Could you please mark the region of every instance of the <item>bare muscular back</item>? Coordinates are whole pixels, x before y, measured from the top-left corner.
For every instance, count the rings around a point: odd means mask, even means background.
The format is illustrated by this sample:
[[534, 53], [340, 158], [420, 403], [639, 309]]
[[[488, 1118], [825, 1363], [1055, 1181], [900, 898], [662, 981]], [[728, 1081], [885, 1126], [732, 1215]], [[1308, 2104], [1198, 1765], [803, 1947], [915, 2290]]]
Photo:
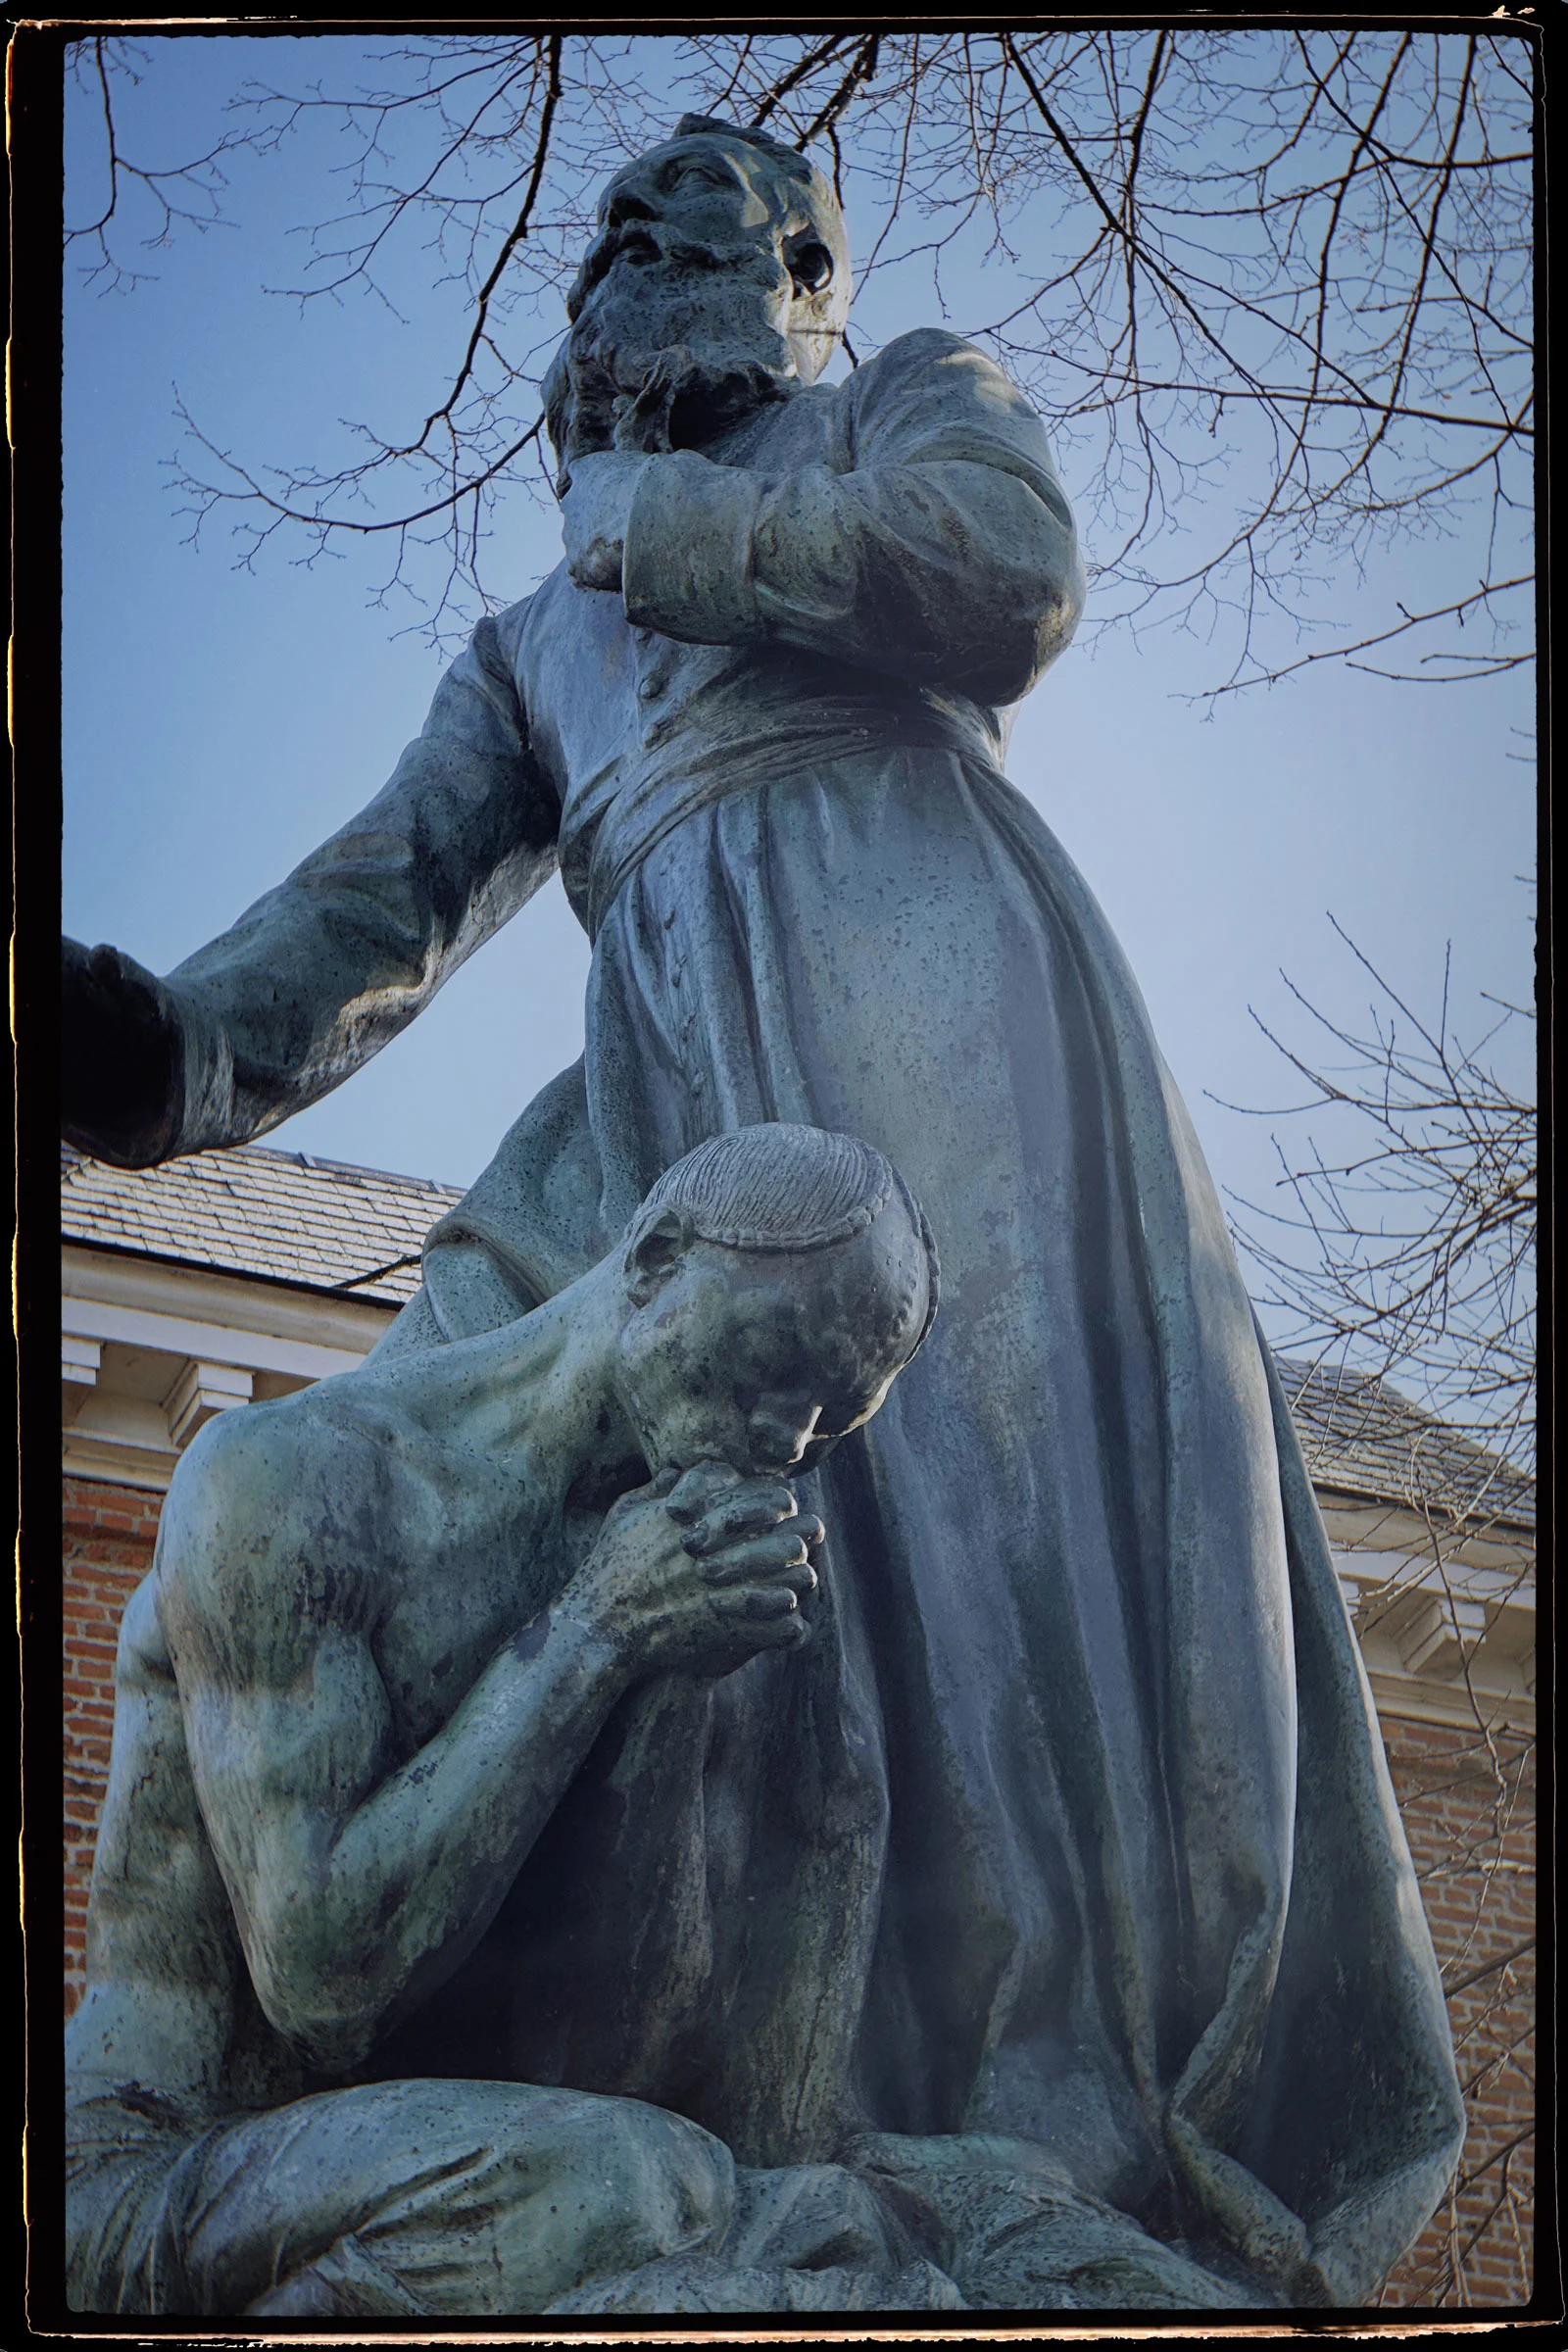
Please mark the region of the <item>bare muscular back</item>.
[[[187, 1576], [190, 1544], [213, 1533], [199, 1497], [217, 1463], [243, 1463], [268, 1536], [247, 1547], [243, 1578], [271, 1584], [275, 1616], [289, 1622], [310, 1611], [365, 1629], [389, 1701], [388, 1762], [409, 1757], [449, 1718], [526, 1604], [526, 1595], [564, 1579], [575, 1544], [541, 1536], [516, 1478], [436, 1440], [365, 1395], [316, 1391], [236, 1416], [188, 1460], [167, 1507], [156, 1565], [126, 1606], [117, 1660], [113, 1761], [97, 1844], [87, 1930], [87, 1990], [67, 2032], [68, 2085], [72, 2101], [133, 2089], [198, 2114], [278, 2102], [322, 2086], [330, 2078], [309, 2067], [268, 2022], [250, 1981], [233, 1909], [202, 1813], [187, 1740], [185, 1704], [207, 1702], [198, 1672], [187, 1666], [185, 1703], [160, 1611], [160, 1590]], [[318, 1485], [342, 1475], [345, 1454], [358, 1463], [358, 1512], [341, 1516], [326, 1549], [307, 1557], [298, 1538]]]
[[[176, 1470], [163, 1513], [155, 1571], [129, 1610], [119, 1659], [115, 1758], [89, 1915], [88, 1995], [73, 2027], [69, 2062], [73, 2100], [135, 2093], [197, 2113], [272, 2106], [311, 2089], [373, 2079], [403, 2024], [433, 2030], [456, 2004], [459, 2043], [473, 2041], [460, 1973], [496, 1929], [508, 1945], [502, 1987], [523, 1993], [537, 1935], [556, 1936], [564, 1911], [603, 1915], [604, 1876], [626, 1877], [614, 1850], [598, 1873], [522, 1870], [602, 1738], [618, 1753], [649, 1712], [680, 1716], [675, 1774], [632, 1772], [663, 1813], [700, 1798], [708, 1681], [804, 1640], [796, 1592], [816, 1583], [806, 1553], [822, 1533], [776, 1477], [751, 1478], [712, 1460], [617, 1495], [629, 1437], [582, 1367], [617, 1283], [616, 1266], [514, 1326], [220, 1417], [202, 1431]], [[627, 1877], [596, 1996], [608, 2008], [646, 1906], [663, 1895]], [[610, 1433], [590, 1485], [582, 1483], [589, 1440]], [[492, 2062], [508, 2082], [534, 2044]], [[638, 1815], [638, 1838], [662, 1852], [658, 1823]]]

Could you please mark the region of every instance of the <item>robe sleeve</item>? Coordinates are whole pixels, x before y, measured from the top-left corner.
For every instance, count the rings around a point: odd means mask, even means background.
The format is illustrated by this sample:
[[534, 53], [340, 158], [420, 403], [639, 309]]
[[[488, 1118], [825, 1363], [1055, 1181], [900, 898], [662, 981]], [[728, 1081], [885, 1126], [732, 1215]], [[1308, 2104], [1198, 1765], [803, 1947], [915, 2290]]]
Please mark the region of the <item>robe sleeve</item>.
[[841, 411], [826, 462], [771, 475], [682, 451], [649, 460], [630, 503], [622, 580], [628, 620], [684, 642], [738, 645], [778, 641], [993, 705], [1017, 701], [1072, 637], [1086, 587], [1071, 510], [1057, 478], [1044, 426], [1023, 397], [987, 356], [939, 329], [902, 336], [835, 391]]
[[264, 1133], [339, 1084], [411, 1022], [454, 970], [519, 908], [554, 869], [560, 805], [530, 750], [512, 661], [527, 606], [481, 623], [437, 689], [428, 718], [380, 794], [232, 925], [167, 977], [184, 1037], [184, 1109], [175, 1152], [235, 1144]]

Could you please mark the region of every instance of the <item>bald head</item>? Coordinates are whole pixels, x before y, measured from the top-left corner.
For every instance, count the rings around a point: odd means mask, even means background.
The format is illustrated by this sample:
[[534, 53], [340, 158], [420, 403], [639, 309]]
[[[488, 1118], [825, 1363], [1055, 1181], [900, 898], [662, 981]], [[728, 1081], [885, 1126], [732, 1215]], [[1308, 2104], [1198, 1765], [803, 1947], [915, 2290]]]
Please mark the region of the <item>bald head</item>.
[[653, 1468], [719, 1458], [740, 1469], [812, 1463], [830, 1444], [867, 1420], [920, 1347], [936, 1313], [939, 1278], [935, 1245], [921, 1208], [889, 1161], [858, 1139], [789, 1125], [764, 1125], [712, 1137], [661, 1178], [633, 1219], [621, 1249], [628, 1316], [619, 1346], [622, 1397]]

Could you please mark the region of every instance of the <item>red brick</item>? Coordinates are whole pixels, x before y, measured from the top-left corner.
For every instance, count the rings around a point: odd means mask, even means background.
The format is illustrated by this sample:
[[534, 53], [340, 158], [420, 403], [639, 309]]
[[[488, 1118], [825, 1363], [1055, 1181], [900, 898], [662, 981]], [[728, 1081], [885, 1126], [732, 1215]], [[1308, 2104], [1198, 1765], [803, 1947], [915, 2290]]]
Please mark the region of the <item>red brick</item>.
[[63, 1674], [65, 1785], [66, 1945], [66, 2009], [69, 2016], [79, 1994], [83, 1968], [85, 1908], [93, 1845], [111, 1751], [115, 1643], [125, 1604], [150, 1568], [161, 1503], [139, 1492], [85, 1479], [65, 1481], [64, 1608], [66, 1670]]
[[[1534, 1932], [1534, 1776], [1531, 1744], [1511, 1735], [1495, 1741], [1501, 1787], [1485, 1743], [1471, 1734], [1406, 1724], [1385, 1726], [1390, 1763], [1439, 1956], [1451, 1983], [1508, 1951]], [[1533, 2120], [1534, 1954], [1527, 1951], [1495, 1974], [1449, 1995], [1461, 2081], [1470, 2083], [1470, 2121], [1455, 2206], [1464, 2283], [1462, 2294], [1448, 2276], [1449, 2214], [1446, 2207], [1388, 2284], [1383, 2308], [1475, 2305], [1515, 2306], [1528, 2295], [1506, 2205], [1496, 2209], [1502, 2167], [1480, 2168]], [[1531, 2150], [1527, 2139], [1508, 2158], [1508, 2181], [1528, 2256], [1533, 2226]]]

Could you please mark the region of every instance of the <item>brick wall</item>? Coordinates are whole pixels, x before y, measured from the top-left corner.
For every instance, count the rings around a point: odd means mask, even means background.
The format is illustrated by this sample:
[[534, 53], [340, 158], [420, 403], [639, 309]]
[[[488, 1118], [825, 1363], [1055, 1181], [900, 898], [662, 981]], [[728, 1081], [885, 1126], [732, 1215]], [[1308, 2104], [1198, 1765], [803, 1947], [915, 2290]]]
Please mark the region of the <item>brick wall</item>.
[[1510, 1734], [1493, 1736], [1392, 1721], [1383, 1726], [1394, 1779], [1446, 1986], [1469, 2122], [1456, 2191], [1385, 2289], [1386, 2306], [1456, 2308], [1517, 2305], [1528, 2299], [1533, 2278], [1536, 1856], [1534, 1742]]
[[[1529, 2296], [1533, 2220], [1535, 1793], [1533, 1743], [1505, 1734], [1494, 1739], [1413, 1723], [1388, 1722], [1384, 1728], [1395, 1783], [1446, 1985], [1470, 2120], [1458, 2189], [1384, 2290], [1386, 2306], [1411, 2307], [1515, 2306]], [[93, 1840], [108, 1771], [115, 1645], [121, 1612], [151, 1561], [161, 1498], [125, 1488], [67, 1479], [65, 1497], [65, 1693], [66, 2013], [74, 2009], [82, 1983], [84, 1922]]]
[[85, 1918], [94, 1839], [108, 1773], [113, 1711], [113, 1671], [119, 1625], [127, 1599], [150, 1566], [161, 1502], [160, 1495], [115, 1485], [66, 1478], [64, 1495], [64, 1605], [65, 2006], [68, 2018], [79, 2000], [83, 1980]]

